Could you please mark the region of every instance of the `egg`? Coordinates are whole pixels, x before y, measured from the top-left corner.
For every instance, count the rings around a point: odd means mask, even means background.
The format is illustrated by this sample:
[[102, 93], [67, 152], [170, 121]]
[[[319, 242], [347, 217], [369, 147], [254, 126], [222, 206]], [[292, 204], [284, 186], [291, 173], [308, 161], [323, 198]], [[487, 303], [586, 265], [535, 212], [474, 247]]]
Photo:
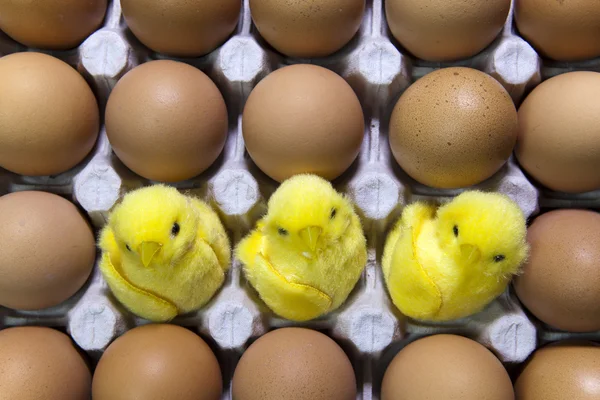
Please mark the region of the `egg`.
[[511, 4], [511, 0], [385, 0], [387, 22], [392, 34], [404, 48], [417, 58], [429, 61], [451, 61], [467, 58], [475, 55], [485, 49], [500, 33], [508, 16]]
[[35, 191], [14, 192], [0, 197], [0, 305], [14, 309], [27, 310], [37, 310], [57, 305], [71, 297], [84, 285], [93, 268], [96, 252], [94, 236], [90, 227], [78, 210], [71, 202], [57, 195]]
[[251, 93], [244, 108], [242, 121], [243, 135], [248, 153], [259, 168], [272, 178], [280, 182], [296, 174], [313, 173], [330, 180], [335, 179], [348, 169], [358, 155], [364, 136], [364, 116], [358, 98], [345, 80], [330, 70], [314, 65], [299, 64], [282, 68], [270, 74], [259, 83]]
[[600, 73], [581, 71], [562, 74], [544, 81], [530, 93], [520, 107], [518, 112], [519, 126], [518, 140], [515, 153], [522, 168], [533, 178], [547, 188], [557, 191], [577, 193], [600, 189], [600, 123]]
[[592, 342], [575, 342], [567, 341], [543, 347], [534, 353], [517, 379], [515, 385], [516, 396], [520, 400], [564, 400], [568, 399], [587, 400], [600, 399], [600, 347]]
[[63, 50], [75, 48], [96, 30], [101, 27], [107, 7], [107, 0], [50, 0], [38, 1], [16, 0], [5, 0], [0, 3], [0, 29], [15, 40], [27, 46], [42, 49]]
[[486, 348], [473, 340], [454, 335], [439, 334], [420, 339], [404, 347], [395, 357], [385, 372], [381, 389], [381, 400], [426, 400], [433, 399], [456, 400], [515, 400], [512, 383], [501, 362]]
[[318, 0], [314, 1], [294, 0], [250, 0], [250, 9], [254, 24], [263, 38], [278, 51], [291, 57], [312, 58], [328, 56], [344, 47], [356, 34], [360, 26], [365, 8], [365, 0]]
[[92, 396], [93, 400], [130, 400], [134, 399], [155, 400], [171, 399], [184, 400], [219, 400], [222, 392], [222, 379], [219, 364], [212, 350], [200, 337], [189, 330], [175, 325], [151, 324], [132, 329], [111, 343], [99, 361], [93, 377]]
[[68, 336], [56, 330], [44, 327], [17, 327], [0, 330], [0, 398], [9, 400], [89, 400], [91, 393], [91, 373], [85, 361]]
[[568, 209], [548, 212], [535, 219], [528, 230], [527, 239], [531, 247], [529, 259], [523, 269], [523, 273], [514, 279], [514, 287], [519, 298], [528, 310], [543, 322], [557, 329], [575, 332], [588, 332], [600, 330], [600, 213], [583, 210]]
[[470, 68], [456, 67], [441, 69], [428, 74], [411, 85], [402, 95], [393, 109], [389, 127], [389, 140], [392, 152], [396, 160], [406, 173], [422, 184], [438, 188], [460, 188], [477, 184], [491, 177], [506, 163], [514, 148], [517, 136], [517, 111], [509, 95], [500, 83], [485, 73]]
[[188, 0], [184, 1], [176, 0], [121, 0], [121, 5], [124, 18], [128, 26], [136, 37], [145, 45], [153, 51], [179, 57], [197, 57], [211, 52], [224, 42], [233, 32], [238, 22], [242, 0]]
[[99, 132], [99, 111], [95, 97], [87, 83], [77, 71], [62, 61], [44, 54], [32, 52], [10, 54], [0, 58], [0, 147], [0, 167], [22, 175], [54, 175], [70, 169], [82, 161], [94, 146]]
[[357, 394], [356, 380], [351, 363], [342, 349], [330, 338], [319, 332], [303, 328], [282, 328], [270, 332], [256, 340], [243, 354], [235, 370], [232, 383], [232, 400], [278, 400], [282, 399], [299, 400], [354, 400]]
[[189, 179], [198, 175], [210, 167], [219, 156], [225, 144], [228, 128], [228, 116], [224, 99], [215, 84], [201, 71], [185, 63], [167, 60], [158, 60], [143, 64], [133, 69], [121, 78], [110, 94], [106, 109], [106, 132], [113, 150], [119, 159], [134, 172], [145, 178], [156, 181], [173, 182]]
[[521, 36], [529, 42], [543, 57], [561, 61], [576, 61], [600, 57], [600, 42], [597, 38], [600, 34], [600, 2], [592, 0], [515, 0], [515, 18], [516, 26]]

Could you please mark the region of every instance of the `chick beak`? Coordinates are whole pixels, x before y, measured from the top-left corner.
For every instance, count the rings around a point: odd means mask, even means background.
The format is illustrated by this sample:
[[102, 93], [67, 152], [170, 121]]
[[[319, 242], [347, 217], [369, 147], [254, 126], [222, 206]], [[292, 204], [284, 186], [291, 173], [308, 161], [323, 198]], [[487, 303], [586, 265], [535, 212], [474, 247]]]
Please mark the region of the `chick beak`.
[[145, 241], [141, 243], [141, 252], [140, 250], [142, 262], [145, 267], [149, 266], [152, 260], [162, 247], [161, 243], [149, 241]]
[[461, 257], [463, 261], [469, 264], [476, 263], [481, 257], [481, 253], [478, 247], [473, 245], [467, 244], [461, 244], [460, 249]]
[[314, 252], [316, 248], [318, 240], [322, 232], [322, 228], [315, 226], [309, 226], [304, 228], [299, 231], [299, 235], [311, 252]]

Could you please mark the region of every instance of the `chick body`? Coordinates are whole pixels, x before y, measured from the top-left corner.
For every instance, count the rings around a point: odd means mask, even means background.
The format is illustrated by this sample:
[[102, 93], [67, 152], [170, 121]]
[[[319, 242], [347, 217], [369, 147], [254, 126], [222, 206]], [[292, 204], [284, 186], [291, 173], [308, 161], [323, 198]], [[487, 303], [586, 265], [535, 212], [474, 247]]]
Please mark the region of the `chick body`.
[[162, 322], [170, 320], [179, 314], [184, 314], [198, 309], [209, 301], [222, 284], [230, 262], [230, 244], [224, 228], [215, 212], [205, 203], [197, 199], [183, 195], [173, 188], [161, 185], [155, 185], [128, 193], [120, 204], [112, 211], [107, 225], [100, 234], [99, 245], [103, 253], [100, 268], [108, 285], [118, 300], [134, 314], [153, 321]]
[[470, 191], [463, 193], [450, 202], [440, 207], [420, 202], [408, 206], [403, 212], [402, 216], [387, 238], [382, 261], [384, 276], [392, 300], [402, 313], [414, 319], [434, 321], [452, 320], [468, 316], [480, 311], [504, 291], [527, 257], [528, 249], [526, 242], [526, 221], [520, 209], [510, 198], [500, 194]]

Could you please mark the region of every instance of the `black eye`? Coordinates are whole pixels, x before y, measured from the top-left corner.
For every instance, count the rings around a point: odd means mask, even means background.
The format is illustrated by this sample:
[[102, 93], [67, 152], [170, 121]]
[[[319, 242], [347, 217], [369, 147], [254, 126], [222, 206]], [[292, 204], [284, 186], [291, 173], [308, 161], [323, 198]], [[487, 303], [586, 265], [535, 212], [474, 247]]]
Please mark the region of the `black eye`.
[[458, 237], [459, 233], [459, 230], [457, 225], [456, 224], [453, 228], [453, 233], [455, 237]]
[[283, 236], [286, 236], [288, 233], [288, 231], [283, 228], [278, 228], [278, 233]]
[[127, 250], [131, 252], [131, 249], [127, 243], [126, 246], [125, 246]]
[[180, 231], [180, 225], [176, 222], [172, 225], [171, 233], [173, 236], [177, 236], [177, 235]]
[[337, 213], [337, 209], [335, 208], [333, 208], [330, 215], [330, 219], [334, 219]]
[[495, 257], [493, 258], [495, 262], [500, 262], [504, 260], [505, 258], [505, 256], [503, 255], [495, 255], [497, 256], [493, 256]]

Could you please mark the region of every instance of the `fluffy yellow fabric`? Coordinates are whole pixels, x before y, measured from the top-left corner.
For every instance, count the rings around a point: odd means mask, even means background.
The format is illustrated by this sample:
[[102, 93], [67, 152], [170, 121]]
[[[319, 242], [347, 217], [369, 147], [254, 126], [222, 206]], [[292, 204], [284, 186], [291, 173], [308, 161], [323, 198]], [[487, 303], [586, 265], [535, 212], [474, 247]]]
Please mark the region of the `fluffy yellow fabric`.
[[438, 208], [433, 204], [415, 203], [405, 208], [401, 218], [387, 238], [382, 263], [385, 280], [393, 302], [403, 314], [415, 319], [435, 321], [453, 320], [477, 313], [505, 290], [513, 275], [517, 273], [527, 257], [528, 247], [526, 240], [526, 221], [518, 205], [502, 194], [467, 191], [458, 196], [450, 202]]
[[209, 301], [222, 284], [230, 263], [230, 244], [224, 228], [215, 212], [205, 203], [197, 199], [183, 195], [174, 188], [162, 185], [155, 185], [129, 192], [110, 214], [108, 223], [100, 235], [99, 246], [103, 252], [100, 267], [106, 281], [117, 299], [135, 315], [157, 322], [166, 322], [177, 315], [197, 310]]
[[272, 196], [269, 201], [267, 214], [257, 225], [256, 229], [240, 242], [235, 253], [244, 266], [245, 276], [266, 304], [278, 315], [291, 320], [302, 321], [316, 318], [339, 307], [345, 300], [357, 282], [366, 263], [366, 242], [359, 219], [349, 201], [334, 190], [328, 181], [313, 175], [298, 175], [285, 181]]

